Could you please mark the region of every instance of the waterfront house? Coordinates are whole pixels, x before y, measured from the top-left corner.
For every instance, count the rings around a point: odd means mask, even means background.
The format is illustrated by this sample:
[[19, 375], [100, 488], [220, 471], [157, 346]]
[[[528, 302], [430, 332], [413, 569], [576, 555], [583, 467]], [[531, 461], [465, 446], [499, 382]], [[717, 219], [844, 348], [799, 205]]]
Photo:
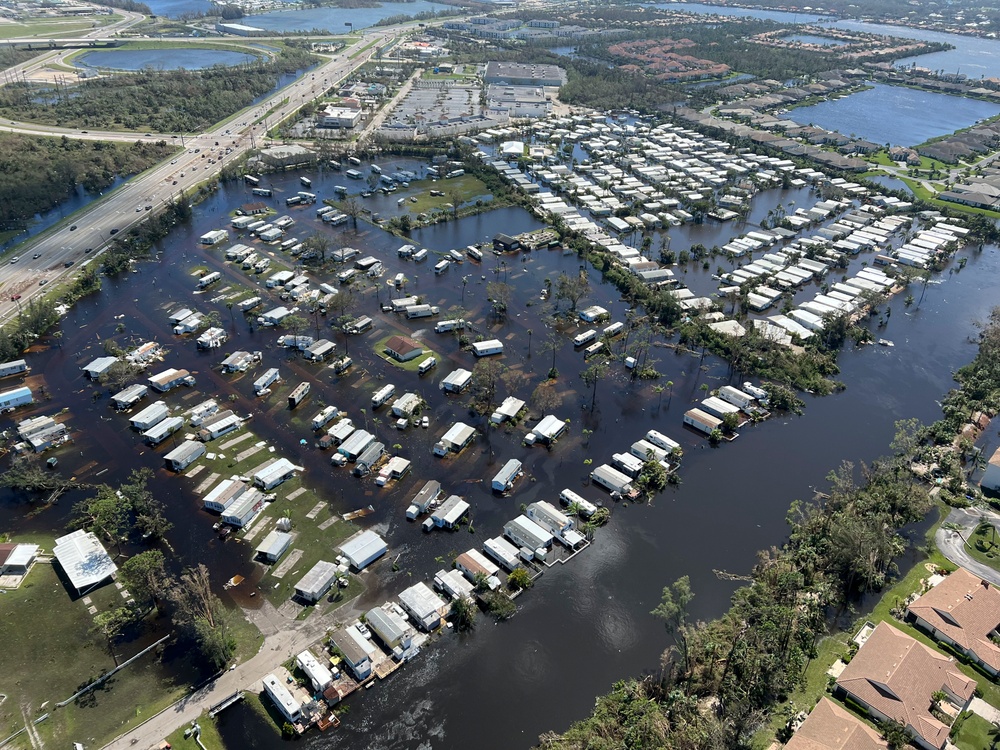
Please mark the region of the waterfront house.
[[980, 486], [984, 489], [992, 490], [995, 492], [1000, 492], [1000, 447], [992, 455], [989, 460], [983, 476], [980, 482]]
[[311, 651], [307, 649], [296, 656], [296, 664], [309, 680], [314, 691], [321, 692], [327, 688], [333, 681], [333, 675], [329, 667], [321, 663]]
[[399, 362], [407, 362], [423, 354], [424, 350], [419, 344], [412, 339], [403, 336], [395, 335], [388, 339], [384, 347], [386, 353]]
[[964, 654], [991, 675], [997, 676], [1000, 671], [1000, 647], [993, 639], [997, 638], [1000, 625], [1000, 590], [985, 581], [960, 567], [907, 607], [907, 614], [917, 625], [938, 641], [945, 643]]
[[263, 679], [263, 687], [265, 692], [285, 719], [295, 725], [302, 717], [302, 706], [298, 699], [294, 697], [287, 687], [272, 674], [268, 674]]
[[331, 635], [331, 639], [335, 648], [340, 652], [346, 665], [354, 675], [357, 680], [363, 681], [369, 678], [372, 672], [371, 658], [368, 652], [353, 635], [355, 628], [335, 630]]
[[181, 472], [206, 453], [206, 449], [205, 444], [199, 441], [190, 440], [186, 440], [164, 456], [166, 467], [176, 472]]
[[519, 549], [502, 536], [498, 536], [487, 540], [484, 544], [484, 551], [509, 572], [520, 566]]
[[493, 491], [502, 493], [511, 489], [517, 478], [521, 475], [522, 463], [516, 459], [509, 459], [492, 480], [492, 487]]
[[604, 487], [611, 492], [615, 492], [626, 495], [632, 492], [631, 478], [607, 464], [602, 464], [594, 469], [591, 473], [591, 478], [594, 483]]
[[315, 603], [331, 588], [337, 576], [337, 564], [321, 560], [314, 565], [295, 585], [295, 593], [298, 598], [310, 603]]
[[429, 522], [431, 526], [440, 528], [453, 529], [457, 527], [462, 517], [468, 512], [470, 505], [460, 497], [456, 495], [451, 495], [442, 503], [440, 507], [433, 511], [428, 521], [425, 521], [425, 526]]
[[342, 556], [347, 559], [352, 567], [357, 571], [361, 571], [388, 551], [386, 543], [378, 534], [370, 530], [364, 530], [344, 542], [339, 549]]
[[553, 541], [553, 535], [534, 521], [522, 514], [504, 524], [504, 535], [520, 548], [525, 548], [533, 552], [550, 547]]
[[823, 696], [786, 745], [783, 750], [888, 750], [888, 745], [881, 737], [878, 731], [858, 719], [849, 711], [828, 698]]
[[442, 618], [449, 612], [449, 605], [442, 599], [428, 586], [424, 582], [419, 582], [399, 593], [399, 599], [400, 603], [416, 624], [425, 631], [435, 630], [441, 623]]
[[80, 529], [56, 539], [53, 554], [76, 593], [82, 596], [107, 581], [116, 577], [118, 568], [94, 533]]
[[376, 607], [367, 612], [365, 618], [367, 627], [378, 636], [381, 641], [394, 652], [398, 649], [405, 650], [411, 647], [414, 632], [405, 619], [390, 607]]
[[104, 356], [95, 359], [88, 364], [83, 368], [85, 375], [92, 380], [97, 380], [111, 368], [118, 361], [118, 357], [108, 356]]
[[499, 586], [499, 580], [497, 576], [500, 568], [476, 549], [472, 548], [461, 554], [455, 559], [455, 568], [463, 573], [469, 581], [475, 584], [479, 576], [484, 576], [491, 591]]
[[465, 578], [459, 570], [453, 569], [448, 570], [441, 570], [436, 573], [434, 579], [434, 587], [443, 593], [452, 601], [460, 599], [471, 599], [474, 591], [474, 587], [472, 583]]
[[292, 535], [284, 531], [274, 529], [268, 533], [255, 549], [256, 555], [261, 559], [267, 562], [272, 563], [276, 562], [285, 552], [291, 544], [293, 539]]
[[957, 710], [966, 710], [976, 688], [976, 682], [962, 673], [953, 659], [919, 642], [885, 622], [880, 622], [836, 680], [835, 694], [851, 699], [862, 706], [874, 721], [894, 721], [902, 724], [917, 745], [928, 750], [944, 750], [948, 742], [949, 727], [930, 712], [934, 694], [942, 691]]
[[705, 434], [709, 434], [722, 427], [722, 420], [697, 408], [693, 408], [684, 413], [683, 423]]

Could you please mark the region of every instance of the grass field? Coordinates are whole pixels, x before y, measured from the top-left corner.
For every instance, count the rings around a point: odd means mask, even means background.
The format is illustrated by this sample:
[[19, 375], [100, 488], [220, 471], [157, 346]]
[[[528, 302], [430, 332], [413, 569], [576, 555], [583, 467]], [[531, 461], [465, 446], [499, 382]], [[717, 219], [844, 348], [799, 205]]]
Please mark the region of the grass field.
[[953, 741], [960, 750], [984, 750], [989, 747], [992, 736], [992, 732], [996, 727], [985, 719], [975, 714], [968, 714]]
[[[452, 203], [457, 199], [462, 204], [473, 202], [477, 199], [489, 199], [491, 195], [486, 185], [473, 175], [466, 174], [462, 176], [434, 182], [427, 180], [416, 181], [411, 183], [411, 187], [400, 195], [407, 198], [405, 205], [406, 209], [412, 214], [424, 213], [435, 209], [452, 210], [445, 205]], [[443, 192], [444, 196], [430, 196], [431, 188]], [[417, 199], [415, 204], [408, 199], [411, 195]]]
[[[93, 631], [93, 619], [84, 600], [72, 598], [51, 564], [37, 564], [19, 589], [6, 592], [0, 616], [0, 639], [7, 644], [17, 643], [19, 648], [4, 648], [0, 654], [0, 692], [12, 698], [0, 705], [0, 734], [6, 736], [24, 725], [25, 717], [32, 719], [43, 712], [40, 708], [46, 701], [52, 718], [36, 727], [46, 744], [67, 747], [74, 741], [100, 747], [128, 725], [138, 723], [175, 700], [185, 688], [166, 678], [154, 651], [124, 669], [91, 694], [63, 708], [54, 710], [54, 705], [115, 666], [104, 638]], [[89, 595], [92, 605], [102, 612], [123, 602], [116, 587], [109, 584]], [[141, 650], [140, 645], [117, 642], [114, 650], [121, 662]], [[13, 747], [31, 747], [26, 735], [14, 740]], [[45, 628], [38, 628], [38, 612], [45, 611]], [[51, 538], [45, 545], [51, 550]]]
[[[214, 719], [203, 713], [197, 721], [200, 728], [200, 741], [206, 750], [225, 750], [225, 746], [219, 733]], [[166, 738], [174, 750], [201, 750], [193, 735], [185, 739], [184, 734], [190, 724], [180, 728]]]
[[85, 19], [58, 19], [48, 18], [0, 24], [0, 39], [38, 37], [40, 42], [47, 39], [73, 35], [83, 31], [89, 31], [96, 27], [104, 26], [121, 18], [116, 16], [102, 16], [100, 21]]
[[[996, 570], [1000, 570], [1000, 547], [995, 530], [991, 533], [992, 526], [988, 524], [977, 528], [965, 545], [966, 552], [974, 559]], [[980, 545], [985, 548], [980, 550]]]

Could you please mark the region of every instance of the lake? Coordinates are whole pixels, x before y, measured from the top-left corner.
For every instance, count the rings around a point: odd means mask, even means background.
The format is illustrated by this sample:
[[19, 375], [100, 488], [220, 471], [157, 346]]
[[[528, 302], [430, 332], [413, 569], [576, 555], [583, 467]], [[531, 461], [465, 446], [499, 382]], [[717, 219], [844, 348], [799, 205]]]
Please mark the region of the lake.
[[[311, 749], [366, 747], [370, 749], [528, 748], [544, 730], [559, 729], [586, 715], [613, 681], [654, 669], [667, 640], [661, 624], [649, 615], [666, 583], [689, 574], [695, 594], [691, 617], [707, 619], [723, 612], [737, 583], [716, 578], [713, 569], [747, 573], [758, 551], [784, 539], [786, 507], [796, 498], [808, 498], [841, 459], [870, 460], [887, 450], [895, 420], [913, 416], [929, 422], [939, 415], [936, 400], [951, 386], [950, 373], [975, 355], [967, 339], [995, 301], [1000, 253], [965, 251], [969, 266], [928, 287], [922, 305], [906, 309], [897, 297], [888, 327], [878, 332], [897, 346], [845, 351], [841, 358], [844, 393], [809, 401], [804, 418], [785, 415], [744, 429], [740, 440], [717, 449], [680, 425], [683, 412], [703, 397], [699, 385], [719, 386], [731, 381], [725, 362], [657, 348], [651, 356], [673, 389], [657, 398], [650, 382], [631, 382], [622, 367], [612, 368], [598, 387], [597, 410], [589, 412], [590, 394], [578, 378], [581, 356], [567, 340], [555, 353], [563, 404], [555, 412], [572, 420], [570, 433], [550, 452], [520, 445], [526, 427], [495, 431], [489, 450], [481, 439], [454, 460], [429, 459], [430, 445], [452, 420], [470, 417], [462, 402], [444, 397], [435, 383], [455, 367], [471, 364], [454, 339], [420, 327], [413, 332], [440, 351], [442, 364], [425, 380], [396, 372], [372, 352], [371, 342], [408, 324], [378, 311], [378, 292], [364, 291], [358, 311], [378, 319], [376, 333], [349, 339], [320, 319], [324, 332], [357, 362], [351, 374], [337, 380], [274, 345], [278, 333], [231, 323], [224, 307], [192, 293], [194, 265], [221, 271], [227, 285], [256, 286], [259, 282], [220, 261], [220, 251], [199, 246], [196, 239], [207, 230], [227, 225], [232, 208], [255, 198], [247, 185], [231, 183], [194, 208], [194, 219], [163, 241], [161, 259], [137, 265], [138, 273], [110, 281], [67, 314], [60, 347], [43, 340], [29, 358], [33, 376], [43, 376], [52, 399], [40, 407], [41, 414], [68, 408], [76, 442], [56, 452], [65, 473], [115, 484], [140, 465], [158, 469], [152, 491], [168, 503], [176, 527], [169, 536], [182, 561], [205, 561], [218, 581], [244, 574], [248, 582], [226, 594], [251, 607], [263, 598], [246, 598], [262, 578], [244, 545], [218, 543], [210, 527], [216, 518], [198, 508], [193, 481], [159, 471], [159, 460], [83, 380], [79, 367], [104, 352], [104, 341], [156, 339], [171, 349], [165, 366], [188, 368], [199, 378], [195, 389], [166, 397], [171, 402], [231, 395], [234, 410], [254, 413], [252, 430], [305, 468], [305, 483], [339, 512], [372, 502], [376, 512], [363, 523], [384, 535], [400, 570], [377, 564], [364, 600], [375, 604], [439, 570], [449, 557], [494, 535], [522, 503], [552, 498], [565, 486], [613, 506], [613, 518], [591, 547], [567, 565], [551, 568], [523, 598], [514, 620], [496, 626], [484, 615], [470, 635], [450, 634], [377, 688], [352, 696], [341, 729], [303, 739]], [[397, 438], [416, 467], [400, 486], [381, 490], [330, 469], [327, 454], [299, 443], [278, 394], [263, 402], [252, 396], [252, 374], [235, 378], [218, 373], [219, 351], [201, 352], [170, 333], [166, 313], [182, 304], [220, 311], [232, 338], [226, 348], [263, 351], [262, 367], [279, 366], [287, 382], [313, 381], [313, 399], [353, 411], [377, 375], [426, 398], [432, 429], [409, 431]], [[516, 301], [506, 322], [490, 324], [484, 286], [498, 261], [462, 264], [436, 277], [430, 259], [421, 264], [398, 260], [394, 251], [403, 241], [365, 223], [332, 229], [316, 221], [314, 207], [285, 209], [284, 196], [301, 189], [296, 172], [262, 180], [276, 192], [267, 202], [296, 219], [291, 232], [302, 239], [316, 230], [329, 234], [336, 246], [356, 246], [385, 260], [385, 280], [405, 271], [413, 291], [445, 310], [460, 303], [470, 320], [508, 343], [503, 362], [539, 380], [553, 363], [543, 349], [547, 305], [537, 299], [545, 278], [578, 271], [578, 257], [551, 250], [503, 258]], [[586, 483], [587, 459], [605, 460], [654, 427], [683, 443], [682, 484], [646, 504], [616, 504]], [[420, 482], [433, 478], [462, 493], [473, 506], [476, 532], [425, 534], [402, 512]], [[526, 211], [506, 208], [415, 232], [412, 239], [436, 253], [490, 236], [538, 226]], [[0, 526], [16, 533], [62, 529], [81, 493], [67, 493], [57, 505], [41, 511], [4, 489], [0, 493]], [[231, 748], [282, 750], [286, 745], [241, 705], [221, 715], [221, 729]], [[719, 245], [750, 228], [710, 222], [671, 230], [675, 250], [694, 242]], [[496, 498], [479, 482], [510, 456], [522, 459], [527, 474], [509, 498]], [[806, 189], [764, 191], [755, 201], [749, 220], [758, 221], [776, 204], [807, 206], [817, 199]], [[605, 305], [620, 320], [626, 311], [619, 295], [592, 271], [593, 290], [586, 303]], [[695, 265], [676, 270], [698, 294], [715, 287], [708, 272]], [[340, 172], [309, 173], [321, 198], [346, 181]], [[415, 160], [383, 156], [383, 169], [415, 168]], [[482, 714], [503, 695], [503, 716]], [[534, 352], [526, 347], [526, 329], [534, 330]], [[25, 415], [4, 416], [4, 428]]]
[[749, 8], [718, 6], [696, 3], [678, 2], [680, 3], [654, 3], [650, 7], [677, 11], [737, 18], [752, 17], [784, 23], [800, 24], [807, 23], [813, 23], [830, 17], [813, 13], [777, 11]]
[[99, 68], [133, 71], [149, 68], [165, 70], [185, 69], [195, 70], [216, 66], [236, 66], [254, 62], [260, 58], [252, 54], [224, 50], [188, 48], [167, 48], [140, 50], [129, 49], [89, 51], [74, 59], [78, 67]]
[[424, 0], [415, 0], [414, 2], [392, 3], [384, 3], [378, 7], [347, 8], [325, 7], [277, 11], [248, 16], [243, 19], [242, 23], [276, 32], [308, 31], [314, 29], [323, 29], [331, 33], [341, 33], [346, 32], [345, 23], [352, 23], [355, 30], [372, 26], [382, 19], [396, 15], [414, 15], [425, 12], [435, 12], [445, 10], [451, 7]]
[[874, 84], [873, 88], [844, 97], [792, 109], [783, 116], [801, 124], [811, 124], [848, 135], [855, 135], [879, 144], [889, 143], [893, 145], [914, 146], [934, 137], [944, 135], [1000, 113], [1000, 105], [978, 100], [903, 87]]

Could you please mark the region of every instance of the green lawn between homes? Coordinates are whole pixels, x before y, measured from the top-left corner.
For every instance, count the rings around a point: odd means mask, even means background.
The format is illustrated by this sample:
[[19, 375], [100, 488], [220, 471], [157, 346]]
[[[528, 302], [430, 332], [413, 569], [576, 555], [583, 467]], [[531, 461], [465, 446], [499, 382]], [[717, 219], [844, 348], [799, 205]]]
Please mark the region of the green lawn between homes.
[[965, 549], [970, 557], [996, 570], [1000, 570], [1000, 535], [990, 523], [979, 525], [966, 542]]
[[961, 750], [985, 750], [991, 746], [990, 744], [994, 736], [994, 730], [1000, 731], [995, 726], [985, 719], [973, 713], [968, 713], [963, 718], [959, 730], [953, 740], [954, 744]]
[[[439, 362], [441, 361], [441, 355], [427, 346], [426, 342], [422, 340], [419, 342], [423, 349], [423, 353], [406, 362], [401, 362], [390, 356], [385, 351], [385, 345], [390, 338], [400, 334], [392, 333], [376, 341], [373, 349], [375, 354], [390, 364], [399, 369], [410, 372], [417, 372], [419, 366], [427, 357], [432, 355], [437, 357]], [[376, 382], [372, 393], [378, 390], [383, 384]]]

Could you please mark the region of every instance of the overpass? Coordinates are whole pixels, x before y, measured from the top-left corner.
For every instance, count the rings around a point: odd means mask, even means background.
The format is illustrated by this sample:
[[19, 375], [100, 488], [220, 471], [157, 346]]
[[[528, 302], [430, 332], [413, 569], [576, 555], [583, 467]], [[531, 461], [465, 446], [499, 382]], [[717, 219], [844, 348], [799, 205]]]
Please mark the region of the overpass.
[[40, 39], [36, 37], [20, 38], [0, 39], [0, 46], [6, 46], [31, 50], [62, 49], [105, 47], [117, 47], [124, 43], [122, 39], [109, 37], [101, 38], [89, 38], [85, 37], [77, 38]]

